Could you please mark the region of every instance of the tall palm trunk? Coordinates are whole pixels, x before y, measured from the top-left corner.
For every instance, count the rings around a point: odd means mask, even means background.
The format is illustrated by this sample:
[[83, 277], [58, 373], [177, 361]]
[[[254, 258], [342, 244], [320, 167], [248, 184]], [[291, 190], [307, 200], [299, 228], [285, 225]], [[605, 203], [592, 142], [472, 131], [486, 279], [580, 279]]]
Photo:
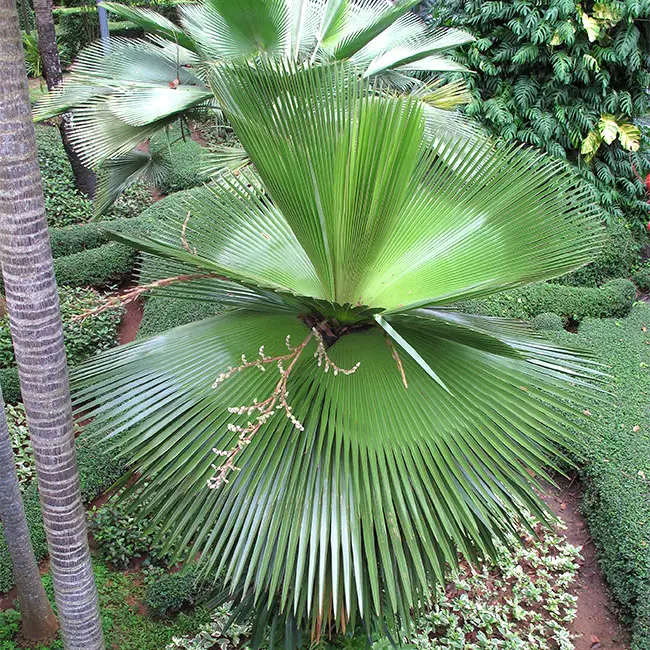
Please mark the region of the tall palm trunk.
[[[57, 46], [54, 20], [52, 10], [52, 0], [33, 0], [38, 41], [38, 46], [45, 78], [49, 91], [59, 85], [63, 79], [61, 66]], [[89, 168], [83, 165], [68, 136], [71, 126], [70, 114], [64, 114], [60, 126], [62, 140], [75, 177], [76, 185], [78, 189], [92, 198], [95, 192], [96, 180], [94, 172]]]
[[61, 318], [46, 220], [41, 177], [38, 162], [19, 25], [14, 0], [0, 0], [0, 73], [3, 83], [0, 99], [0, 252], [10, 323], [21, 386], [34, 453], [44, 522], [50, 554], [53, 580], [65, 650], [103, 650], [104, 646], [96, 591], [90, 558], [84, 509], [82, 503], [75, 454], [72, 413]]
[[34, 641], [43, 641], [51, 637], [59, 627], [43, 587], [36, 558], [31, 543], [27, 521], [17, 478], [15, 461], [5, 415], [2, 393], [0, 388], [0, 517], [12, 564], [19, 599], [23, 634], [25, 638]]

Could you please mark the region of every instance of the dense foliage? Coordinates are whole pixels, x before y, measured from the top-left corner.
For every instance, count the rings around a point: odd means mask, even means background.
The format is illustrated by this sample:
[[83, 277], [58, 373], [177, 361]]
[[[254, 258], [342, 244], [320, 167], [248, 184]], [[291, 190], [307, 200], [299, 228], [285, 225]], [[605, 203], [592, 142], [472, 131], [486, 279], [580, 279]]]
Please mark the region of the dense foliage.
[[[586, 490], [583, 507], [590, 529], [590, 533], [600, 552], [600, 562], [612, 594], [628, 618], [633, 621], [633, 650], [648, 650], [650, 646], [650, 500], [650, 408], [648, 402], [650, 391], [650, 307], [644, 303], [636, 305], [629, 317], [623, 320], [587, 320], [580, 327], [577, 339], [583, 345], [592, 347], [609, 367], [610, 377], [607, 388], [612, 392], [612, 398], [600, 403], [586, 403], [592, 415], [589, 420], [591, 433], [586, 451], [586, 462], [583, 474]], [[565, 341], [576, 336], [564, 333], [556, 336]]]
[[475, 97], [466, 110], [496, 134], [541, 148], [557, 158], [565, 158], [579, 166], [583, 175], [596, 189], [596, 201], [604, 207], [610, 220], [623, 215], [638, 228], [645, 227], [649, 214], [644, 176], [650, 172], [649, 148], [641, 139], [636, 121], [647, 114], [650, 58], [649, 28], [650, 4], [647, 0], [590, 2], [577, 3], [573, 0], [435, 0], [427, 3], [430, 14], [436, 21], [469, 30], [476, 36], [476, 41], [463, 49], [458, 59], [477, 74], [465, 76]]
[[[91, 289], [80, 288], [76, 289], [61, 287], [59, 293], [67, 357], [69, 365], [76, 365], [95, 352], [112, 347], [116, 344], [118, 327], [121, 315], [121, 309], [112, 309], [99, 314], [93, 315], [83, 320], [75, 320], [79, 315], [103, 305], [104, 299], [98, 292]], [[5, 368], [13, 366], [15, 362], [8, 317], [4, 316], [0, 321], [0, 368]]]
[[[59, 129], [48, 125], [36, 125], [36, 131], [39, 160], [43, 183], [48, 224], [53, 227], [61, 227], [88, 221], [93, 215], [93, 203], [76, 189], [74, 175], [61, 140]], [[153, 202], [150, 193], [146, 186], [138, 184], [126, 191], [119, 199], [105, 218], [124, 218], [135, 217]]]

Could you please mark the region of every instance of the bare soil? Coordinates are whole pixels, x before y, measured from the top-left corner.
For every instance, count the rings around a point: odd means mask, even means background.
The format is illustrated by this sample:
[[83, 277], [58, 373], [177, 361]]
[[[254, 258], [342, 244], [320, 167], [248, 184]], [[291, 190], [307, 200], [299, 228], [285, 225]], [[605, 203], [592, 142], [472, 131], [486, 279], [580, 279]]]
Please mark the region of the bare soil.
[[119, 344], [121, 345], [132, 342], [136, 337], [140, 325], [143, 317], [144, 305], [142, 301], [137, 300], [126, 305], [126, 311], [120, 324], [118, 335]]
[[580, 511], [582, 489], [578, 479], [570, 481], [566, 480], [558, 480], [559, 490], [550, 486], [543, 498], [553, 512], [566, 523], [566, 530], [561, 531], [571, 544], [582, 547], [583, 560], [578, 574], [577, 591], [578, 600], [577, 617], [570, 627], [570, 631], [576, 636], [574, 642], [576, 650], [628, 650], [630, 646], [629, 634], [619, 621], [598, 564], [594, 544], [589, 534], [586, 522]]

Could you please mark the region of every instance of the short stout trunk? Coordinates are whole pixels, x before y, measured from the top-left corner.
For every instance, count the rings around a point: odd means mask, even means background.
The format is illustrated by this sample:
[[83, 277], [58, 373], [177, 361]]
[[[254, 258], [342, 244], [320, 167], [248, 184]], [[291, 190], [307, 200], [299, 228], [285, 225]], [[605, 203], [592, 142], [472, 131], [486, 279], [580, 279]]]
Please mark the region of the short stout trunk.
[[44, 523], [50, 554], [52, 577], [65, 650], [105, 650], [87, 536], [85, 513], [81, 497], [75, 454], [72, 412], [62, 326], [45, 210], [19, 25], [14, 0], [0, 0], [0, 74], [3, 84], [0, 100], [0, 256], [13, 343], [34, 454]]
[[31, 641], [44, 641], [52, 637], [58, 629], [58, 624], [42, 584], [39, 569], [33, 549], [16, 472], [16, 466], [6, 419], [1, 389], [0, 390], [0, 517], [11, 560], [20, 607], [23, 637]]
[[[61, 84], [63, 79], [61, 65], [57, 47], [55, 28], [52, 10], [53, 9], [52, 0], [33, 0], [38, 41], [38, 46], [47, 87], [51, 90]], [[73, 171], [77, 188], [82, 192], [93, 199], [96, 187], [96, 178], [93, 170], [84, 165], [69, 139], [68, 135], [71, 129], [71, 117], [67, 114], [62, 117], [59, 127], [64, 147]]]

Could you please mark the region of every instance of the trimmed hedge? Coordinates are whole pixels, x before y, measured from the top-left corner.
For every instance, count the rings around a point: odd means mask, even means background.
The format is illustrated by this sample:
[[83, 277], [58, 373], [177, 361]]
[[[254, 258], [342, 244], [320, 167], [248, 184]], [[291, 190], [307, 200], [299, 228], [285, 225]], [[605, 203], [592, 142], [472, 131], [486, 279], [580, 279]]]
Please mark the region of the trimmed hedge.
[[110, 242], [106, 229], [109, 228], [113, 230], [135, 234], [145, 234], [153, 227], [155, 220], [150, 212], [151, 208], [146, 208], [139, 217], [118, 219], [114, 220], [76, 224], [69, 226], [49, 229], [51, 246], [54, 259], [64, 257], [99, 247]]
[[619, 279], [611, 281], [601, 287], [575, 287], [549, 283], [540, 283], [501, 293], [482, 299], [472, 300], [459, 304], [459, 308], [468, 312], [485, 315], [528, 320], [545, 313], [557, 313], [566, 322], [570, 320], [579, 322], [588, 317], [597, 318], [620, 317], [628, 314], [636, 298], [636, 289], [630, 280]]
[[143, 317], [138, 333], [138, 338], [143, 338], [164, 332], [173, 328], [216, 315], [220, 308], [213, 303], [166, 297], [154, 296], [148, 299], [145, 305]]
[[605, 230], [605, 238], [600, 254], [592, 263], [554, 281], [558, 283], [573, 286], [589, 286], [594, 287], [599, 286], [612, 279], [630, 277], [640, 260], [642, 244], [631, 232], [629, 226], [623, 222], [616, 222], [607, 226]]
[[5, 403], [10, 404], [15, 404], [21, 400], [21, 391], [17, 368], [13, 367], [0, 369], [0, 383]]
[[164, 132], [153, 137], [151, 143], [151, 150], [152, 154], [159, 152], [169, 163], [163, 177], [156, 185], [162, 193], [167, 194], [196, 187], [207, 181], [210, 177], [204, 172], [203, 147], [187, 135], [184, 141], [180, 136], [180, 129], [176, 125], [168, 137]]
[[194, 606], [207, 596], [207, 585], [199, 579], [198, 571], [192, 566], [177, 573], [166, 574], [155, 580], [148, 586], [144, 602], [148, 609], [150, 614], [160, 617], [169, 617], [188, 607]]
[[564, 323], [562, 317], [554, 313], [542, 313], [534, 318], [531, 323], [534, 329], [541, 331], [559, 331], [563, 329]]
[[632, 624], [633, 636], [632, 650], [650, 650], [650, 403], [648, 399], [650, 392], [650, 305], [641, 302], [635, 306], [629, 316], [622, 320], [586, 320], [580, 327], [577, 336], [564, 333], [553, 335], [556, 340], [587, 345], [600, 355], [603, 362], [609, 365], [611, 398], [601, 403], [587, 404], [592, 415], [588, 422], [589, 432], [585, 453], [586, 463], [582, 471], [585, 493], [582, 507], [590, 528], [590, 533], [598, 549], [600, 564], [613, 596], [620, 606], [623, 614]]
[[[98, 497], [116, 481], [125, 472], [125, 466], [122, 462], [115, 459], [115, 454], [111, 451], [107, 442], [89, 441], [88, 437], [92, 424], [85, 426], [84, 432], [77, 440], [77, 460], [80, 477], [82, 496], [84, 503], [88, 503]], [[47, 557], [47, 545], [40, 507], [38, 489], [36, 483], [32, 483], [24, 492], [23, 497], [32, 543], [38, 561]], [[11, 563], [5, 539], [2, 533], [2, 526], [0, 523], [0, 593], [5, 593], [13, 587], [14, 581]]]
[[136, 260], [137, 252], [124, 244], [110, 243], [101, 246], [55, 259], [54, 270], [58, 285], [77, 287], [89, 286], [99, 288], [107, 288], [123, 282], [131, 275]]

